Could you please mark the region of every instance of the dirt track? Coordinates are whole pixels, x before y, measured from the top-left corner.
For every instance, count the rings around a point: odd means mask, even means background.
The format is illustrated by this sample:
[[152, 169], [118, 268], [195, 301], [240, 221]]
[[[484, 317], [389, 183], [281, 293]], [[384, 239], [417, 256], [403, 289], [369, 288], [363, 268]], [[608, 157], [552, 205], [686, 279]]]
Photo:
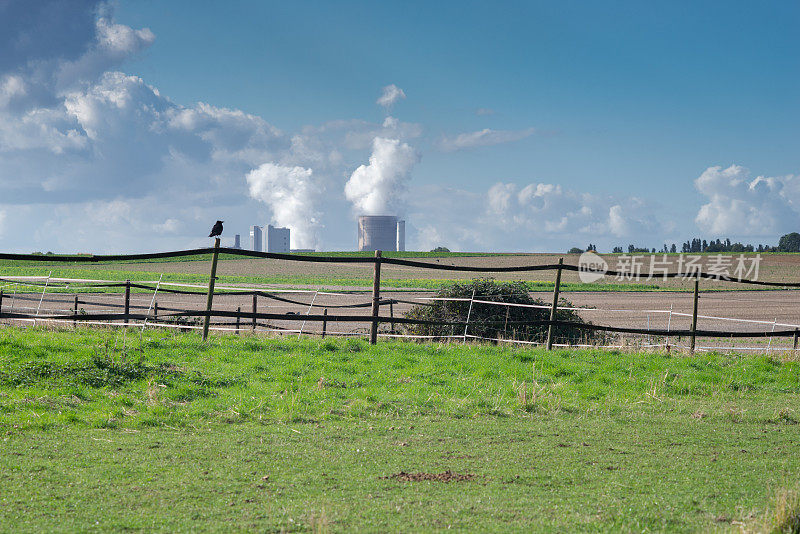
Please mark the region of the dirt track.
[[[679, 292], [576, 292], [562, 294], [576, 306], [592, 308], [578, 313], [585, 319], [597, 324], [628, 327], [663, 329], [689, 329], [692, 306], [692, 294]], [[800, 326], [800, 291], [729, 291], [700, 294], [698, 329], [745, 331], [770, 331], [773, 321]], [[313, 299], [312, 313], [321, 313], [327, 306], [347, 304], [370, 303], [369, 293], [332, 294], [294, 291], [277, 293], [281, 296], [307, 304], [297, 305], [272, 301], [263, 297], [258, 298], [258, 311], [262, 313], [287, 313], [306, 314]], [[79, 308], [89, 313], [122, 313], [124, 299], [122, 294], [81, 294]], [[171, 310], [202, 310], [205, 304], [205, 295], [177, 295], [161, 293], [156, 298], [161, 318]], [[72, 312], [74, 294], [49, 294], [41, 305], [40, 316]], [[39, 303], [40, 294], [24, 294], [13, 297], [8, 294], [3, 302], [3, 311], [35, 313]], [[244, 314], [252, 310], [252, 296], [218, 295], [214, 301], [214, 309], [235, 311], [239, 306]], [[258, 329], [263, 331], [268, 324], [277, 329], [300, 330], [311, 333], [319, 333], [322, 324], [309, 322], [303, 326], [302, 318], [291, 321], [269, 321]], [[364, 333], [368, 332], [368, 323], [331, 322], [327, 326], [327, 332]], [[137, 293], [131, 296], [131, 313], [145, 313], [151, 305], [152, 294]], [[422, 298], [432, 294], [421, 292], [385, 292], [384, 297], [423, 302]], [[369, 316], [369, 307], [361, 308], [328, 308], [328, 314]], [[400, 303], [391, 307], [395, 316], [403, 315], [412, 304]], [[702, 316], [708, 316], [763, 321], [762, 324], [706, 318]], [[250, 320], [243, 318], [240, 325], [243, 331], [250, 331]], [[553, 297], [548, 293], [531, 293], [546, 302]], [[215, 319], [227, 323], [226, 327], [234, 327], [235, 319]], [[787, 339], [772, 343], [784, 346], [792, 341]], [[381, 315], [389, 315], [388, 306], [383, 306]], [[785, 326], [777, 326], [778, 330], [790, 328]]]

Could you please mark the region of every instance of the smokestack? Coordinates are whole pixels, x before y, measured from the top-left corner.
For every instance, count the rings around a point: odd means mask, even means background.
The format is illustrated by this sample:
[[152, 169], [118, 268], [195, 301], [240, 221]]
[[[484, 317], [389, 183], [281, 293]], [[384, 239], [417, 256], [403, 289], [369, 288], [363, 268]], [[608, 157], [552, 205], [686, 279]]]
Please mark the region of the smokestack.
[[405, 220], [398, 220], [396, 230], [396, 251], [405, 251]]

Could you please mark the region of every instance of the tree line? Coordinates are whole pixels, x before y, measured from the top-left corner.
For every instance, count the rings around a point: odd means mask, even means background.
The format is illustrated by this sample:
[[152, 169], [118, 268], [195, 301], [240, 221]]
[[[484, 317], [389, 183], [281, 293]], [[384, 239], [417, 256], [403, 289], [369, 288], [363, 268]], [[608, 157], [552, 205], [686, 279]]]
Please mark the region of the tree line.
[[[733, 242], [729, 239], [713, 239], [709, 240], [698, 238], [694, 238], [681, 244], [680, 253], [721, 253], [726, 252], [735, 253], [758, 252], [800, 252], [800, 233], [793, 232], [781, 236], [777, 246], [762, 244], [755, 245], [738, 242]], [[626, 253], [630, 254], [641, 253], [678, 253], [678, 245], [673, 242], [670, 246], [664, 243], [662, 249], [640, 247], [630, 244], [626, 247], [618, 246], [613, 247], [612, 253]], [[590, 243], [586, 249], [576, 247], [570, 248], [569, 253], [581, 253], [585, 251], [597, 251], [596, 245]]]

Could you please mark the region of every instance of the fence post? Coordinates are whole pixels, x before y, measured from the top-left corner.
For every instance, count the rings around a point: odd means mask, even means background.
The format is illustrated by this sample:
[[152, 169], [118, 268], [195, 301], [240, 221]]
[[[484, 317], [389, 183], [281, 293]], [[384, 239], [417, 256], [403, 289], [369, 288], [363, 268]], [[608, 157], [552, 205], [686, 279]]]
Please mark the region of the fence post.
[[252, 297], [252, 315], [253, 313], [252, 320], [252, 325], [251, 329], [253, 333], [255, 333], [257, 321], [256, 322], [257, 304], [257, 294], [254, 293]]
[[207, 315], [204, 317], [203, 336], [204, 341], [207, 339], [210, 323], [214, 289], [216, 277], [216, 271], [220, 245], [220, 239], [218, 236], [215, 240], [214, 250], [212, 258], [211, 269], [208, 290], [206, 308]]
[[153, 320], [154, 322], [157, 321], [158, 317], [158, 305], [157, 301], [154, 302], [153, 313]]
[[696, 338], [697, 322], [698, 310], [699, 288], [699, 278], [696, 278], [694, 286], [693, 308], [691, 328], [690, 350], [690, 354], [694, 354], [695, 348]]
[[796, 352], [798, 345], [798, 331], [797, 327], [794, 331], [793, 338], [793, 350], [795, 350]]
[[4, 290], [0, 289], [0, 316], [2, 316], [2, 309], [3, 295], [3, 291]]
[[375, 253], [372, 304], [371, 313], [372, 319], [370, 333], [370, 344], [374, 345], [377, 341], [379, 308], [380, 306], [380, 282], [381, 260], [381, 251], [376, 249]]
[[125, 286], [124, 309], [124, 324], [129, 324], [130, 300], [130, 280], [126, 280]]
[[[78, 295], [74, 295], [74, 315], [77, 316], [78, 314], [78, 310], [79, 300]], [[77, 318], [73, 319], [73, 327], [76, 328], [77, 324]]]
[[[322, 323], [322, 333], [321, 335], [323, 339], [325, 338], [326, 334], [327, 323], [327, 319], [324, 319]], [[328, 313], [328, 309], [324, 307], [323, 312], [323, 316], [327, 317]]]
[[[390, 323], [390, 332], [391, 334], [395, 334], [395, 324], [393, 320], [392, 320]], [[393, 313], [393, 301], [390, 301], [389, 305], [390, 313], [390, 317], [393, 319], [394, 316]]]
[[563, 263], [563, 258], [559, 258], [559, 260], [556, 277], [553, 296], [553, 300], [550, 315], [550, 323], [548, 326], [546, 345], [547, 351], [552, 350], [553, 340], [553, 326], [552, 322], [555, 321], [558, 300], [559, 296], [561, 276]]
[[236, 323], [236, 335], [240, 335], [240, 326], [241, 306], [239, 306], [238, 308], [237, 306]]

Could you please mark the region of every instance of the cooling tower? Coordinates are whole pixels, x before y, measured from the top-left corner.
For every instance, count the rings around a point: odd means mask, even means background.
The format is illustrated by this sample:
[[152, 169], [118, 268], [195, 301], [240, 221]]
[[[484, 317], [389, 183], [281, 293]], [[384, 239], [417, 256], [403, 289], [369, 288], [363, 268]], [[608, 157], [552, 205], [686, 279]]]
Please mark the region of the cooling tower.
[[392, 251], [396, 250], [397, 244], [397, 228], [398, 218], [395, 216], [358, 216], [358, 247], [359, 251], [373, 251], [377, 250], [388, 251]]

